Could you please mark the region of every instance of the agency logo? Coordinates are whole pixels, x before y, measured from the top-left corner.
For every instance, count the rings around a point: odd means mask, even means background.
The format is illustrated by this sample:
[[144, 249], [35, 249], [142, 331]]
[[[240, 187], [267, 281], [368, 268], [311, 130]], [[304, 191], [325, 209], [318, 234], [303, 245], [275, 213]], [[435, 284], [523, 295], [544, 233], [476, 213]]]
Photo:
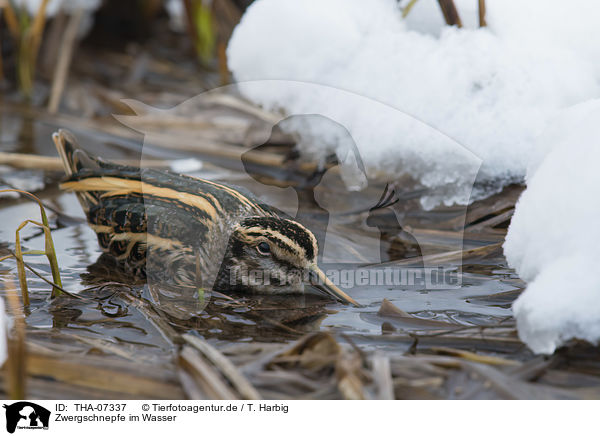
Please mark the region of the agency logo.
[[51, 412], [43, 407], [31, 402], [22, 401], [8, 405], [4, 405], [6, 416], [6, 428], [9, 433], [14, 433], [16, 429], [25, 429], [29, 430], [36, 429], [48, 429]]

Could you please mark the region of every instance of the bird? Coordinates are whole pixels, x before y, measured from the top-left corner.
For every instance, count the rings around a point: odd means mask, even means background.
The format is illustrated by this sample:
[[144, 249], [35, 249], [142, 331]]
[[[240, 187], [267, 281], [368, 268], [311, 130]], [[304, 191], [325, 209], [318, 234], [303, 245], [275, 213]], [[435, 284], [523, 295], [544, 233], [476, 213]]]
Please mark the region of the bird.
[[305, 293], [307, 284], [343, 303], [360, 306], [354, 299], [337, 287], [317, 265], [318, 245], [315, 236], [309, 229], [270, 206], [261, 203], [250, 193], [230, 185], [151, 168], [141, 168], [113, 163], [83, 150], [72, 133], [60, 128], [52, 137], [64, 167], [66, 178], [60, 185], [61, 189], [75, 192], [90, 226], [95, 231], [102, 253], [115, 259], [122, 268], [136, 277], [153, 278], [171, 289], [188, 289], [200, 286], [220, 293], [293, 294]]

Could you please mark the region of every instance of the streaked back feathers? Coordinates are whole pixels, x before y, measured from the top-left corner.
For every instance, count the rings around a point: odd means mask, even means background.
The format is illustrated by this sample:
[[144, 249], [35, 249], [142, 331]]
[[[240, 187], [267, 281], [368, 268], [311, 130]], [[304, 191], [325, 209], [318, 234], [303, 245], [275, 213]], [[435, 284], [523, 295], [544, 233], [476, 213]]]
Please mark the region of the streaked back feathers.
[[[65, 130], [61, 130], [52, 135], [68, 177], [61, 186], [76, 193], [103, 250], [136, 276], [157, 277], [160, 283], [195, 290], [202, 287], [223, 291], [238, 290], [273, 293], [303, 292], [307, 278], [320, 280], [314, 286], [327, 294], [348, 303], [359, 304], [334, 285], [318, 267], [316, 261], [318, 250], [316, 238], [307, 228], [292, 220], [282, 218], [276, 211], [260, 204], [253, 197], [225, 184], [147, 168], [142, 169], [104, 161], [80, 149], [73, 135]], [[244, 271], [267, 272], [265, 277], [274, 279], [269, 283], [249, 280]]]

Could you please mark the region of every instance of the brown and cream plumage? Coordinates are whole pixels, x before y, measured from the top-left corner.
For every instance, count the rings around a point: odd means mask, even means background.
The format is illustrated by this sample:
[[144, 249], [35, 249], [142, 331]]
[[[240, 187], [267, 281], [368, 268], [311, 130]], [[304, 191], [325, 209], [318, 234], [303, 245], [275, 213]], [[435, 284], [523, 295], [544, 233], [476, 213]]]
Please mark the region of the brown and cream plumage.
[[221, 292], [235, 291], [269, 293], [303, 293], [305, 283], [309, 282], [322, 291], [344, 302], [357, 305], [356, 301], [335, 286], [318, 267], [316, 261], [318, 250], [317, 242], [312, 232], [296, 221], [281, 217], [278, 212], [235, 188], [210, 181], [153, 169], [130, 167], [108, 162], [91, 155], [79, 148], [73, 134], [60, 129], [53, 137], [68, 177], [61, 187], [76, 192], [91, 227], [96, 232], [102, 250], [112, 256], [133, 274], [151, 277], [171, 286], [212, 288]]

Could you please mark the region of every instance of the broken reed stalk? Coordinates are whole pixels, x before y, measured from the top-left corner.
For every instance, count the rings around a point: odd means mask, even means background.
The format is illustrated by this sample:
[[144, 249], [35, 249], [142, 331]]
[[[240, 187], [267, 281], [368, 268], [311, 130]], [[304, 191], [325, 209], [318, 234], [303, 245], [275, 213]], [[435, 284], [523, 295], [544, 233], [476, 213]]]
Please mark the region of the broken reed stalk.
[[[8, 165], [14, 168], [29, 169], [35, 169], [51, 171], [64, 171], [63, 163], [59, 157], [33, 155], [22, 153], [9, 153], [0, 151], [0, 165]], [[141, 166], [155, 168], [164, 168], [169, 166], [169, 161], [158, 159], [139, 160], [131, 159], [118, 159], [114, 162], [124, 165], [131, 166]]]
[[77, 33], [85, 11], [81, 8], [75, 11], [70, 17], [65, 31], [62, 38], [61, 43], [62, 48], [59, 52], [59, 57], [55, 67], [53, 78], [51, 93], [48, 105], [48, 113], [55, 114], [59, 106], [66, 82], [68, 77], [69, 67], [71, 63], [72, 56], [76, 42]]
[[230, 81], [230, 73], [228, 67], [227, 56], [226, 51], [227, 45], [222, 41], [217, 44], [218, 63], [218, 67], [221, 87], [222, 86], [228, 85]]
[[[19, 40], [20, 34], [18, 22], [16, 15], [9, 1], [8, 1], [0, 7], [0, 11], [1, 11], [8, 28], [9, 32], [13, 38], [17, 41]], [[5, 78], [4, 73], [3, 60], [0, 46], [0, 81], [3, 81]]]
[[6, 293], [6, 299], [8, 303], [8, 307], [14, 319], [14, 328], [15, 334], [12, 339], [7, 332], [7, 347], [6, 380], [7, 384], [6, 388], [9, 398], [13, 400], [21, 400], [25, 398], [26, 390], [26, 376], [27, 372], [25, 338], [25, 329], [24, 314], [13, 282], [9, 279], [5, 279]]
[[0, 152], [0, 165], [8, 165], [14, 168], [31, 169], [37, 169], [51, 171], [62, 171], [64, 167], [59, 157], [41, 156], [33, 155], [22, 153], [14, 153]]
[[16, 230], [16, 241], [15, 256], [17, 263], [17, 268], [19, 276], [19, 280], [23, 296], [23, 305], [29, 306], [29, 295], [26, 281], [25, 268], [21, 246], [20, 237], [20, 231], [28, 224], [33, 224], [43, 229], [45, 237], [45, 253], [51, 269], [53, 281], [57, 286], [53, 286], [51, 299], [61, 294], [59, 287], [62, 287], [62, 283], [55, 250], [45, 209], [40, 199], [34, 195], [25, 191], [14, 189], [7, 189], [5, 190], [0, 190], [0, 193], [7, 192], [15, 192], [25, 196], [36, 202], [40, 206], [41, 223], [31, 220], [24, 221]]
[[486, 17], [485, 19], [486, 11], [486, 7], [485, 0], [478, 0], [479, 23], [480, 28], [481, 27], [485, 27], [487, 26]]
[[438, 0], [441, 9], [445, 20], [448, 25], [453, 26], [455, 25], [460, 28], [462, 27], [462, 23], [456, 7], [453, 0]]
[[187, 343], [198, 351], [214, 365], [215, 365], [237, 391], [240, 395], [242, 399], [253, 400], [261, 400], [262, 398], [258, 392], [248, 380], [235, 366], [232, 362], [219, 351], [203, 339], [189, 334], [184, 334], [183, 338]]

